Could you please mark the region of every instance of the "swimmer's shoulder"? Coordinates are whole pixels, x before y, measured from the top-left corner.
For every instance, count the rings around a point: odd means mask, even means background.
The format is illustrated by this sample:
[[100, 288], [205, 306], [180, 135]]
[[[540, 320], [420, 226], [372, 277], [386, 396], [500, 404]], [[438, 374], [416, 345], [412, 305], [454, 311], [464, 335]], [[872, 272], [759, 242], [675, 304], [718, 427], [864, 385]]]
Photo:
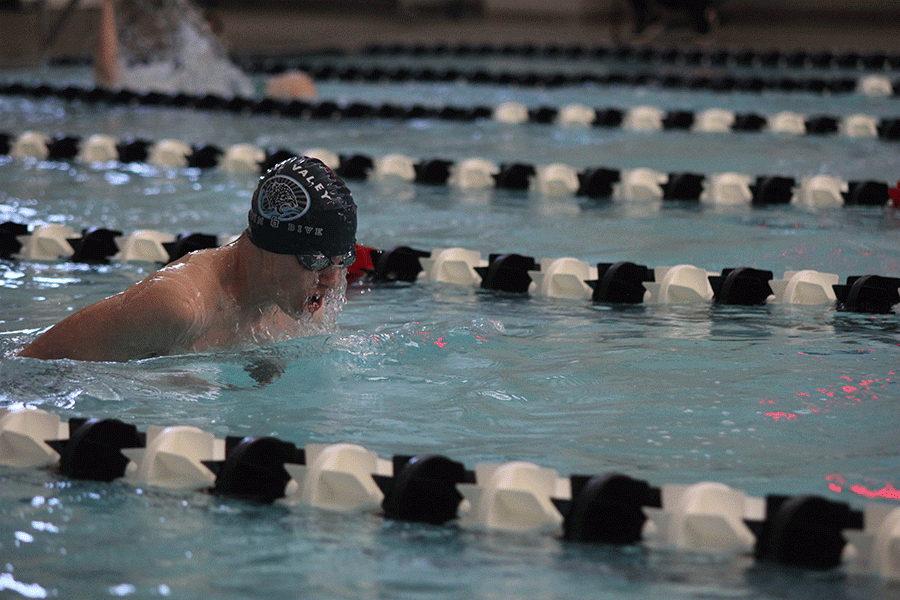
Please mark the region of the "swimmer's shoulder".
[[152, 295], [166, 302], [171, 310], [182, 319], [190, 317], [196, 320], [205, 315], [216, 310], [222, 303], [222, 296], [226, 294], [223, 283], [224, 272], [228, 269], [221, 260], [222, 256], [220, 249], [207, 249], [193, 252], [164, 267], [145, 280]]
[[168, 282], [176, 286], [180, 285], [188, 289], [199, 287], [205, 287], [207, 283], [218, 278], [219, 268], [217, 257], [217, 249], [206, 249], [189, 253], [166, 265], [147, 277], [145, 282], [157, 285], [163, 282]]
[[122, 303], [129, 306], [127, 312], [141, 312], [151, 318], [156, 319], [163, 325], [167, 324], [177, 329], [188, 327], [207, 309], [206, 304], [209, 297], [215, 294], [214, 281], [208, 270], [184, 258], [160, 269], [122, 293]]

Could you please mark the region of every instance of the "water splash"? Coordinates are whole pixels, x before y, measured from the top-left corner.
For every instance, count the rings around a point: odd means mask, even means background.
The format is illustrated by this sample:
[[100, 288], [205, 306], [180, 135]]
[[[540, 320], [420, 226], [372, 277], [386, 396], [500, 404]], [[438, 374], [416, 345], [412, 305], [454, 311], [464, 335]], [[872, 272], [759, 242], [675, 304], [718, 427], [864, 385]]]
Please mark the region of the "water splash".
[[464, 354], [478, 346], [483, 346], [498, 336], [507, 335], [503, 322], [493, 319], [479, 318], [464, 323], [442, 322], [412, 322], [399, 325], [388, 325], [377, 328], [374, 332], [361, 331], [329, 339], [329, 348], [340, 353], [360, 366], [372, 364], [379, 365], [422, 360], [428, 361], [445, 356], [451, 352], [456, 355]]
[[221, 56], [226, 55], [203, 16], [193, 4], [186, 0], [123, 0], [117, 8], [120, 15], [118, 33], [124, 59], [130, 63], [166, 62], [177, 61], [187, 42], [183, 38], [189, 32], [203, 37], [219, 49]]
[[258, 323], [245, 333], [236, 330], [235, 337], [238, 341], [235, 345], [236, 349], [275, 344], [298, 338], [319, 335], [333, 334], [338, 332], [338, 316], [346, 302], [346, 293], [347, 287], [346, 276], [341, 276], [339, 286], [331, 288], [323, 295], [320, 309], [312, 313], [304, 311], [295, 319], [285, 320], [285, 314], [275, 305], [262, 310]]
[[251, 80], [231, 63], [223, 45], [215, 34], [209, 22], [189, 0], [123, 0], [118, 11], [122, 16], [118, 33], [121, 50], [120, 84], [129, 89], [153, 90], [165, 92], [210, 93], [251, 96], [254, 92]]

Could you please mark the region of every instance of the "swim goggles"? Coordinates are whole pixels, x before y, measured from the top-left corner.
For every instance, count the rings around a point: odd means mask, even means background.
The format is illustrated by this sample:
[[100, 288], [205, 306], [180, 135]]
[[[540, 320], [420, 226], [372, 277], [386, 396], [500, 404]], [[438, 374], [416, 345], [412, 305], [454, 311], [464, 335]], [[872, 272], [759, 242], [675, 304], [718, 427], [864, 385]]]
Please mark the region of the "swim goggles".
[[356, 259], [355, 248], [344, 254], [331, 257], [327, 257], [321, 253], [315, 254], [309, 254], [295, 255], [298, 262], [302, 267], [310, 271], [315, 272], [323, 270], [330, 267], [348, 267], [354, 263]]

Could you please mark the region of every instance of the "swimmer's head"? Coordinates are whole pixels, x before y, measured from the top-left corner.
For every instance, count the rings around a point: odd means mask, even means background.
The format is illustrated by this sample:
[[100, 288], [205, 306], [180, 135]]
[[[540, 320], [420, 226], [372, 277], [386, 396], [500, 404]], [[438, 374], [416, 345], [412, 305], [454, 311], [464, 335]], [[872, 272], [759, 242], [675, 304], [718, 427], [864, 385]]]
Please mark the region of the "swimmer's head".
[[307, 157], [294, 157], [278, 164], [263, 175], [253, 195], [248, 218], [249, 223], [248, 234], [253, 244], [264, 250], [278, 254], [303, 255], [321, 254], [327, 257], [347, 255], [354, 250], [357, 223], [356, 206], [348, 189], [340, 179], [318, 159]]

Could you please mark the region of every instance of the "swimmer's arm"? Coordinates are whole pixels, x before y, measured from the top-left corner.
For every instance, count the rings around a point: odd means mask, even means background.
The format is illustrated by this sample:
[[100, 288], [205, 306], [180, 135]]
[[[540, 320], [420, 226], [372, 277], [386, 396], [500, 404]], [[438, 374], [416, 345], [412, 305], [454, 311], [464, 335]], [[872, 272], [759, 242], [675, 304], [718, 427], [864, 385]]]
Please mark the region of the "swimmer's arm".
[[95, 79], [98, 84], [105, 87], [113, 87], [119, 82], [118, 41], [118, 35], [116, 22], [115, 9], [116, 0], [103, 0], [101, 7], [99, 28], [94, 59]]
[[139, 284], [133, 288], [84, 308], [59, 323], [40, 336], [20, 352], [18, 356], [43, 359], [57, 359], [66, 358], [85, 361], [114, 361], [121, 362], [173, 353], [180, 350], [186, 335], [194, 323], [194, 312], [188, 304], [180, 301], [178, 295], [162, 286], [150, 287]]

